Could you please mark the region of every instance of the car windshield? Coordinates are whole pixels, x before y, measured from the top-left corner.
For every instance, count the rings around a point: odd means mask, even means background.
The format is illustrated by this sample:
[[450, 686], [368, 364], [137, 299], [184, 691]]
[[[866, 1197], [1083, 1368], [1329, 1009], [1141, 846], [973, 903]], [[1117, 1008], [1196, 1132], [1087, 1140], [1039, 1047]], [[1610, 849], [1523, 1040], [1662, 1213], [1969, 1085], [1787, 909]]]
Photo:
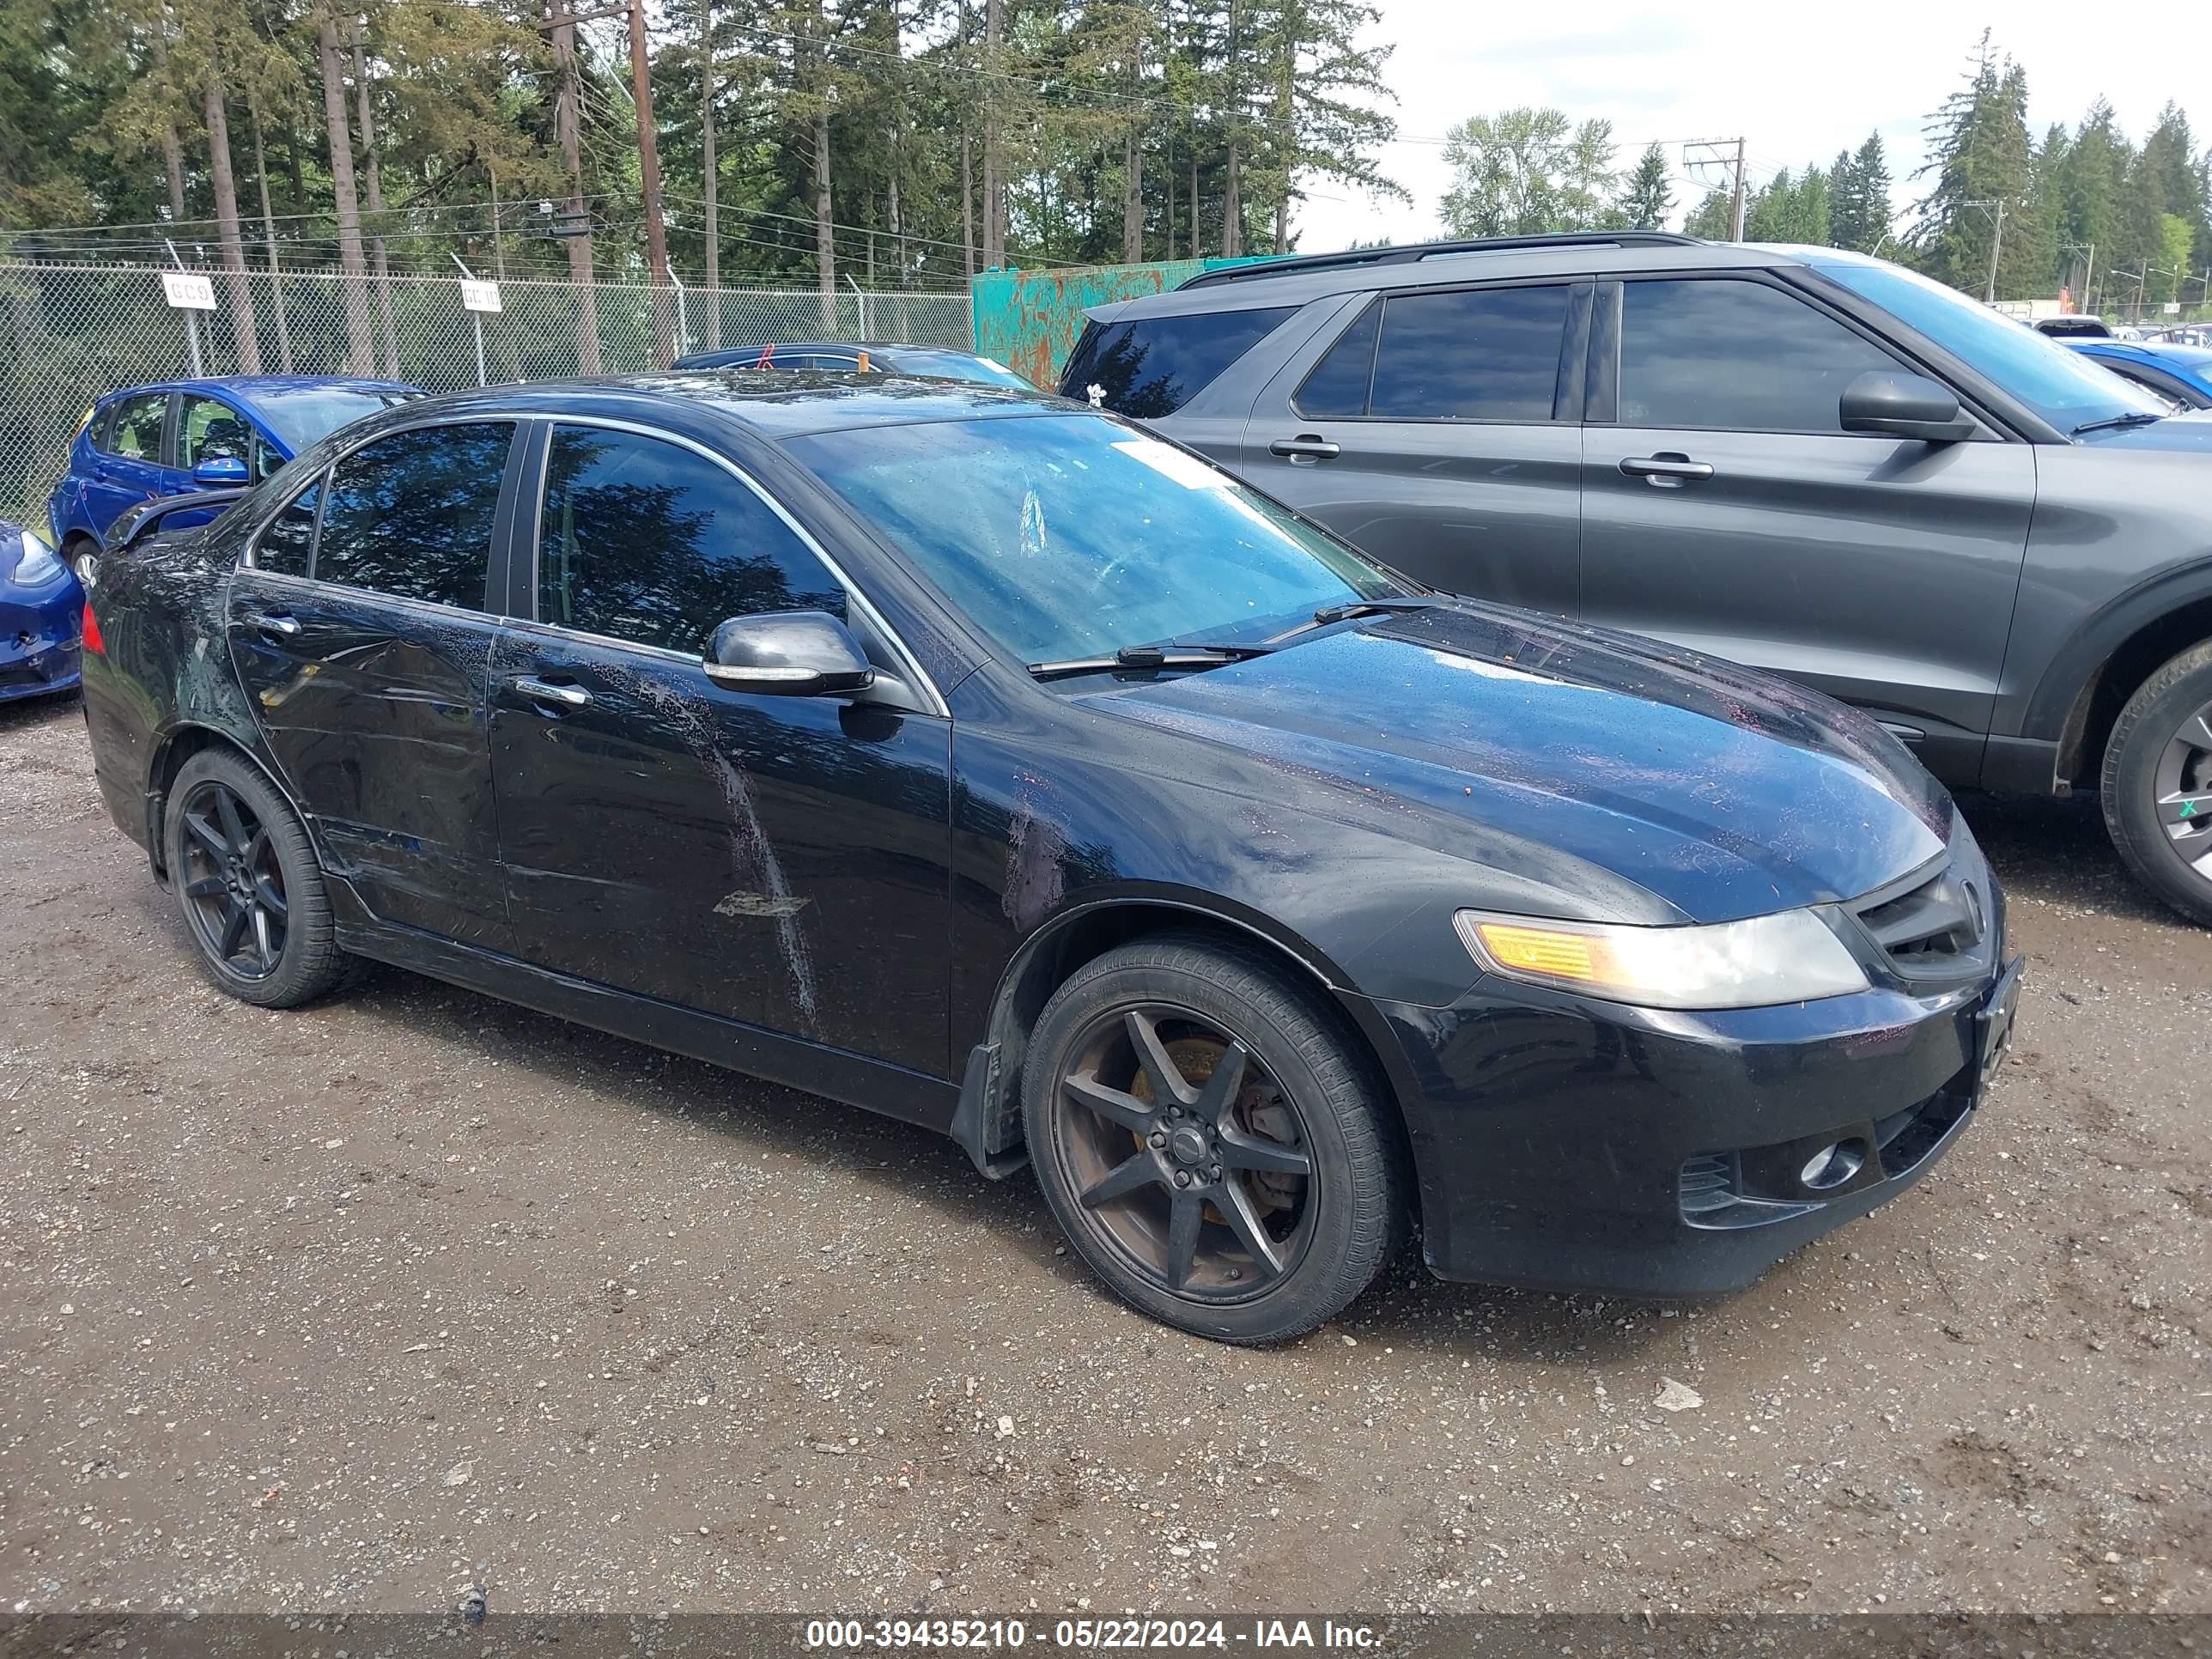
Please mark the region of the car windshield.
[[1105, 416], [1043, 415], [848, 429], [790, 441], [789, 449], [996, 643], [1024, 664], [1068, 659], [1165, 641], [1249, 641], [1323, 606], [1404, 592], [1405, 588], [1346, 547], [1189, 453]]
[[2141, 413], [2160, 415], [2166, 412], [2156, 398], [2075, 351], [1945, 285], [1888, 264], [1820, 259], [1812, 262], [1825, 276], [1892, 313], [1987, 377], [2062, 432], [2069, 433], [2082, 424]]
[[967, 382], [1031, 390], [1036, 389], [1014, 372], [994, 360], [956, 351], [902, 349], [896, 356], [896, 366], [899, 371]]
[[421, 394], [404, 390], [326, 386], [309, 386], [256, 392], [252, 405], [289, 451], [296, 454], [338, 428], [377, 412], [412, 400]]

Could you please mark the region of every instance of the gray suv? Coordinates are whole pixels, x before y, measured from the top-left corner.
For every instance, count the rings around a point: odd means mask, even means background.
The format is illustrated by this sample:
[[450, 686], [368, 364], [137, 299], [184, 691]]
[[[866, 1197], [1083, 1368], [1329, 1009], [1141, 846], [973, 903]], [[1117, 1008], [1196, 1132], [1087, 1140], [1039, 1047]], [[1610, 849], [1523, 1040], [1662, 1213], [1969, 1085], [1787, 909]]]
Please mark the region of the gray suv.
[[1422, 582], [1647, 635], [1783, 674], [1871, 712], [1953, 785], [2050, 794], [2094, 787], [2122, 857], [2169, 904], [2212, 924], [2212, 413], [2179, 416], [2103, 368], [1963, 295], [1888, 263], [1834, 249], [1710, 244], [1658, 232], [1439, 244], [1280, 261], [1207, 274], [1172, 292], [1093, 309], [1060, 389], [1153, 424]]

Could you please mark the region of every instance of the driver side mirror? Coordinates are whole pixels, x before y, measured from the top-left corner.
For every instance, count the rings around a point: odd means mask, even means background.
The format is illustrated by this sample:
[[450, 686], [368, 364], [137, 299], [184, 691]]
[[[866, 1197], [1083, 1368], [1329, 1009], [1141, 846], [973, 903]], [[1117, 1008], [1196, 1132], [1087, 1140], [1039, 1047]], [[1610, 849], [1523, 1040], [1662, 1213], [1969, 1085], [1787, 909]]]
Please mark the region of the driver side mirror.
[[1844, 431], [1875, 434], [1938, 443], [1970, 439], [1979, 429], [1976, 422], [1962, 411], [1955, 395], [1925, 376], [1899, 371], [1871, 371], [1860, 374], [1845, 387], [1839, 400], [1839, 423]]
[[706, 675], [716, 684], [732, 690], [756, 694], [805, 696], [849, 694], [865, 690], [874, 682], [877, 672], [846, 624], [824, 611], [808, 611], [744, 616], [728, 618], [715, 629], [704, 654]]
[[231, 455], [216, 455], [202, 459], [191, 470], [191, 477], [197, 483], [210, 488], [223, 488], [241, 486], [250, 483], [250, 471], [243, 460]]

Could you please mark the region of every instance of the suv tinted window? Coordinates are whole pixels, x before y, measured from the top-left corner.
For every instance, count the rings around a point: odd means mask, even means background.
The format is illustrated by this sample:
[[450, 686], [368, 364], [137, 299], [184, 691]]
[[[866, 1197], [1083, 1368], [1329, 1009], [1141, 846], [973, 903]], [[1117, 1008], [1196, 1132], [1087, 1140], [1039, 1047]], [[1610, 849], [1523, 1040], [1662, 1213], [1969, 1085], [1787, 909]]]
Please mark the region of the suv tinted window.
[[317, 514], [322, 494], [323, 479], [319, 477], [297, 495], [263, 529], [254, 547], [253, 565], [259, 569], [304, 577], [308, 572]]
[[1292, 401], [1300, 414], [1310, 418], [1351, 418], [1365, 415], [1374, 365], [1375, 348], [1382, 308], [1381, 302], [1370, 303], [1307, 377]]
[[117, 456], [159, 465], [161, 455], [161, 434], [169, 399], [166, 392], [127, 398], [115, 407], [107, 422], [106, 441], [100, 447]]
[[1103, 407], [1133, 418], [1155, 418], [1173, 414], [1292, 314], [1293, 307], [1148, 318], [1087, 326], [1062, 374], [1060, 391], [1068, 397], [1086, 400], [1090, 386], [1104, 388]]
[[716, 462], [675, 444], [623, 431], [562, 425], [551, 436], [539, 533], [537, 611], [541, 621], [678, 652], [700, 653], [718, 624], [733, 616], [805, 610], [846, 616], [844, 591], [822, 561], [752, 489]]
[[393, 434], [355, 451], [337, 462], [331, 474], [328, 501], [312, 568], [315, 578], [467, 610], [483, 610], [492, 530], [513, 431], [507, 422], [432, 426]]
[[1547, 422], [1553, 416], [1570, 288], [1561, 285], [1390, 295], [1383, 310], [1369, 409], [1373, 416], [1401, 419]]
[[1838, 407], [1842, 391], [1861, 373], [1899, 368], [1887, 354], [1812, 306], [1765, 283], [1733, 279], [1638, 281], [1625, 283], [1619, 381], [1619, 422], [1628, 426], [1786, 432], [1839, 432]]

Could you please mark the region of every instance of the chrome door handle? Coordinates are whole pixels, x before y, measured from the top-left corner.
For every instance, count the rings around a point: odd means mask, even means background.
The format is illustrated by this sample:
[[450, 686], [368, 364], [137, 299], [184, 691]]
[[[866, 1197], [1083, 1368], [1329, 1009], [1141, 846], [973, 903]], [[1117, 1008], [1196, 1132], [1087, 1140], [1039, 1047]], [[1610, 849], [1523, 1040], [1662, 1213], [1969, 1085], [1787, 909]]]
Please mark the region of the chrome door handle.
[[294, 617], [281, 613], [249, 613], [241, 618], [246, 626], [260, 634], [289, 640], [298, 636], [301, 631], [301, 625]]
[[1693, 461], [1680, 454], [1662, 453], [1643, 458], [1625, 458], [1619, 462], [1619, 470], [1626, 476], [1644, 477], [1655, 484], [1679, 483], [1685, 481], [1710, 479], [1715, 470], [1710, 464]]
[[1296, 438], [1275, 440], [1270, 446], [1270, 452], [1274, 455], [1288, 458], [1332, 459], [1341, 453], [1339, 444], [1309, 434], [1303, 434]]
[[518, 677], [508, 681], [511, 688], [532, 702], [569, 708], [582, 708], [591, 702], [590, 693], [579, 686], [557, 684], [528, 677]]

